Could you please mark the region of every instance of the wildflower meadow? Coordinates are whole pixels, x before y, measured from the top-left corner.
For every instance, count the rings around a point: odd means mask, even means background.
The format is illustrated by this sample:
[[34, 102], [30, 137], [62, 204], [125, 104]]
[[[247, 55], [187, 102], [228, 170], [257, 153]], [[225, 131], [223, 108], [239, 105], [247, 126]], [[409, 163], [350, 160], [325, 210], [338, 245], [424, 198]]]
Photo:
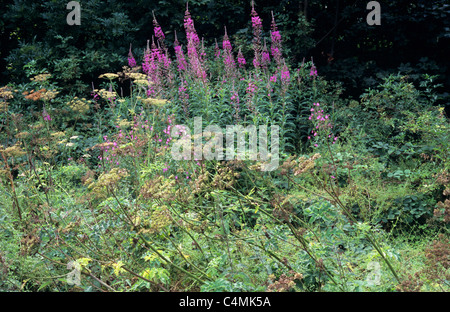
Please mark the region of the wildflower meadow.
[[[49, 292], [388, 292], [416, 291], [441, 292], [450, 290], [450, 254], [449, 233], [450, 211], [450, 124], [445, 109], [449, 99], [443, 96], [438, 74], [390, 73], [380, 77], [372, 87], [363, 88], [359, 97], [350, 97], [346, 92], [351, 82], [329, 79], [321, 72], [334, 70], [311, 55], [294, 58], [296, 40], [282, 12], [262, 8], [257, 1], [249, 4], [245, 32], [232, 33], [233, 24], [214, 22], [221, 37], [208, 39], [200, 30], [208, 18], [195, 12], [196, 2], [183, 3], [184, 11], [177, 12], [180, 26], [173, 32], [166, 29], [166, 15], [151, 10], [151, 27], [145, 29], [147, 41], [135, 42], [119, 39], [121, 49], [70, 60], [44, 65], [31, 56], [23, 67], [25, 82], [10, 81], [0, 87], [0, 291]], [[118, 67], [108, 67], [85, 84], [76, 64], [83, 64], [90, 75], [103, 58], [114, 58], [118, 50]], [[63, 27], [84, 27], [83, 10], [91, 5], [82, 3], [80, 24]], [[75, 38], [59, 38], [61, 48]], [[117, 27], [110, 20], [105, 27]], [[306, 18], [303, 10], [297, 19]]]

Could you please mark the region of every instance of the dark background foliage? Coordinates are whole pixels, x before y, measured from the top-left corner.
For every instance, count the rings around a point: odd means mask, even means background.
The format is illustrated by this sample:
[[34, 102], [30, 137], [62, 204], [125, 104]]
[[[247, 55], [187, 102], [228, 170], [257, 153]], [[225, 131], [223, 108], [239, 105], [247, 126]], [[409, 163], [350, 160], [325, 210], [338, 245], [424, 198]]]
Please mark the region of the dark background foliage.
[[[283, 34], [285, 54], [296, 64], [313, 58], [318, 67], [319, 73], [329, 79], [343, 82], [348, 96], [358, 97], [366, 88], [375, 86], [381, 78], [390, 73], [408, 74], [412, 81], [418, 81], [422, 73], [437, 74], [442, 85], [441, 93], [450, 86], [450, 78], [448, 74], [450, 49], [450, 2], [445, 0], [425, 1], [381, 1], [381, 26], [368, 26], [365, 19], [369, 12], [366, 7], [368, 1], [355, 0], [295, 1], [277, 1], [256, 1], [255, 8], [263, 21], [265, 35], [268, 39], [272, 11]], [[185, 0], [161, 1], [138, 0], [134, 1], [103, 1], [97, 0], [81, 1], [81, 26], [68, 26], [65, 19], [69, 12], [66, 0], [39, 1], [21, 0], [3, 0], [0, 25], [1, 47], [0, 55], [1, 83], [12, 81], [19, 82], [24, 79], [23, 66], [32, 59], [36, 60], [39, 66], [55, 73], [61, 86], [81, 90], [92, 83], [101, 72], [118, 70], [125, 63], [129, 44], [133, 45], [133, 52], [139, 57], [153, 33], [152, 11], [166, 34], [167, 42], [171, 46], [176, 30], [179, 40], [184, 41], [183, 18], [186, 5]], [[252, 38], [250, 20], [251, 2], [236, 0], [198, 0], [189, 2], [189, 9], [195, 22], [197, 31], [211, 45], [215, 38], [220, 42], [226, 26], [236, 45], [242, 45], [243, 51], [251, 53], [248, 43]]]

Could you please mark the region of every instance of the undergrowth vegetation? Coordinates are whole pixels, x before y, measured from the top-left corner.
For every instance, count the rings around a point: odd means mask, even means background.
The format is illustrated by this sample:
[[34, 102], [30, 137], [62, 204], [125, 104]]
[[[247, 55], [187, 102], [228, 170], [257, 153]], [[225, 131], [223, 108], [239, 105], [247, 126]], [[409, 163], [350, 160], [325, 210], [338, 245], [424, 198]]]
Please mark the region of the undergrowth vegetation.
[[[154, 18], [154, 36], [147, 43], [142, 56], [130, 47], [127, 64], [120, 73], [103, 73], [104, 84], [93, 88], [90, 95], [68, 94], [52, 81], [52, 74], [32, 61], [25, 68], [30, 81], [23, 84], [9, 84], [0, 89], [1, 142], [0, 245], [0, 289], [14, 291], [449, 291], [450, 247], [448, 240], [450, 202], [449, 121], [442, 108], [436, 105], [435, 76], [423, 75], [421, 84], [415, 85], [402, 75], [388, 75], [373, 89], [367, 89], [359, 101], [342, 98], [343, 85], [323, 79], [317, 72], [313, 60], [306, 60], [295, 66], [287, 62], [283, 54], [281, 33], [273, 17], [268, 38], [263, 37], [262, 24], [256, 11], [252, 10], [253, 39], [249, 47], [232, 46], [225, 28], [222, 42], [208, 48], [196, 32], [192, 18], [186, 9], [184, 23], [187, 41], [182, 43], [175, 40], [174, 51], [166, 48], [164, 33]], [[249, 157], [222, 160], [193, 157], [175, 160], [171, 153], [180, 136], [193, 129], [195, 117], [202, 117], [202, 130], [209, 126], [224, 129], [229, 125], [279, 126], [279, 166], [270, 172], [261, 170], [263, 162]], [[226, 145], [226, 153], [236, 148]], [[271, 140], [268, 151], [275, 146]]]

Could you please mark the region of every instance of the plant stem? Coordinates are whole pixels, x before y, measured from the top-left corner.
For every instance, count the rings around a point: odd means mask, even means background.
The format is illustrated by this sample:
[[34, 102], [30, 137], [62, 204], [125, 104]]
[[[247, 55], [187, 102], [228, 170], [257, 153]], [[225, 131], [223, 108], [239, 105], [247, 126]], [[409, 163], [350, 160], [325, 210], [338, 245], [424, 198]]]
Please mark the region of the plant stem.
[[8, 177], [10, 181], [12, 193], [13, 193], [13, 197], [15, 204], [17, 208], [18, 213], [20, 222], [22, 223], [22, 214], [21, 210], [17, 196], [15, 189], [15, 188], [12, 175], [11, 172], [11, 170], [9, 166], [6, 158], [3, 152], [1, 152], [2, 157], [5, 163], [6, 168], [8, 171]]

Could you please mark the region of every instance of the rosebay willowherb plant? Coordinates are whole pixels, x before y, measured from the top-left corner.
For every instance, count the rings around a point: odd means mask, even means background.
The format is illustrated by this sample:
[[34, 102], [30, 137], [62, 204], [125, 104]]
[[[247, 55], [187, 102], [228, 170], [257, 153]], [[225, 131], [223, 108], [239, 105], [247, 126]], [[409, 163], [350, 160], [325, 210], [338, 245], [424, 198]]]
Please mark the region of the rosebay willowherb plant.
[[[244, 126], [255, 125], [280, 126], [280, 146], [282, 150], [289, 148], [293, 150], [296, 127], [294, 123], [294, 115], [297, 110], [290, 89], [298, 87], [292, 83], [298, 73], [293, 75], [290, 68], [283, 55], [281, 34], [277, 26], [272, 12], [270, 38], [263, 38], [263, 27], [261, 18], [252, 5], [251, 20], [253, 37], [252, 44], [253, 55], [244, 55], [242, 47], [234, 47], [225, 27], [221, 44], [217, 43], [212, 47], [206, 47], [204, 41], [196, 31], [194, 20], [187, 5], [183, 24], [187, 42], [180, 42], [175, 32], [174, 50], [170, 51], [165, 42], [165, 34], [153, 16], [154, 34], [148, 41], [141, 62], [141, 69], [150, 82], [146, 91], [147, 97], [166, 99], [172, 103], [168, 107], [171, 113], [175, 114], [175, 119], [193, 127], [193, 117], [203, 117], [204, 126], [214, 124], [223, 127], [239, 123]], [[130, 49], [128, 57], [128, 65], [135, 70], [137, 63]]]
[[[317, 148], [324, 143], [332, 158], [331, 146], [338, 140], [329, 116], [321, 106], [322, 100], [319, 90], [320, 80], [314, 63], [306, 70], [304, 62], [293, 72], [283, 54], [282, 45], [282, 36], [272, 11], [271, 20], [270, 38], [263, 38], [261, 18], [252, 5], [251, 15], [253, 59], [243, 54], [241, 47], [234, 47], [225, 27], [221, 46], [217, 41], [213, 47], [212, 59], [208, 59], [203, 40], [196, 31], [193, 19], [187, 6], [184, 17], [184, 30], [186, 34], [185, 49], [175, 36], [174, 49], [175, 61], [170, 61], [169, 52], [164, 43], [164, 33], [154, 17], [155, 33], [150, 45], [148, 40], [141, 68], [151, 83], [148, 87], [147, 96], [164, 98], [170, 101], [166, 108], [175, 115], [175, 120], [183, 122], [184, 129], [199, 128], [195, 121], [201, 120], [202, 124], [200, 128], [206, 127], [206, 132], [210, 132], [213, 126], [216, 133], [215, 139], [221, 138], [226, 134], [219, 131], [230, 125], [251, 126], [257, 127], [262, 125], [279, 127], [279, 133], [281, 153], [294, 150], [298, 140], [297, 126], [292, 120], [299, 120], [299, 115], [309, 108], [310, 115], [308, 119], [313, 123], [313, 127], [307, 135], [313, 146]], [[388, 266], [398, 281], [398, 275], [369, 229], [365, 229], [366, 237]], [[323, 189], [344, 215], [349, 215], [347, 207], [341, 203], [332, 186], [330, 190], [325, 184]], [[227, 141], [225, 153], [222, 144], [216, 144], [214, 155], [216, 160], [220, 160], [219, 154], [224, 153], [231, 155], [234, 153], [234, 143]], [[189, 154], [177, 153], [177, 159], [191, 160], [191, 142], [189, 133], [184, 133], [188, 140], [177, 142], [185, 147]], [[300, 87], [309, 86], [313, 89], [308, 102], [304, 101], [294, 103], [298, 97]], [[196, 154], [198, 140], [194, 139], [194, 161], [202, 160], [201, 155]], [[270, 39], [270, 53], [266, 42]], [[312, 256], [318, 266], [319, 260]], [[201, 128], [196, 133], [204, 133]], [[307, 80], [312, 83], [305, 83], [301, 80]], [[300, 243], [305, 244], [303, 240], [299, 238]], [[170, 88], [170, 83], [177, 87]], [[176, 128], [172, 135], [177, 133]], [[252, 135], [248, 133], [249, 140]], [[170, 169], [166, 167], [164, 172]]]

